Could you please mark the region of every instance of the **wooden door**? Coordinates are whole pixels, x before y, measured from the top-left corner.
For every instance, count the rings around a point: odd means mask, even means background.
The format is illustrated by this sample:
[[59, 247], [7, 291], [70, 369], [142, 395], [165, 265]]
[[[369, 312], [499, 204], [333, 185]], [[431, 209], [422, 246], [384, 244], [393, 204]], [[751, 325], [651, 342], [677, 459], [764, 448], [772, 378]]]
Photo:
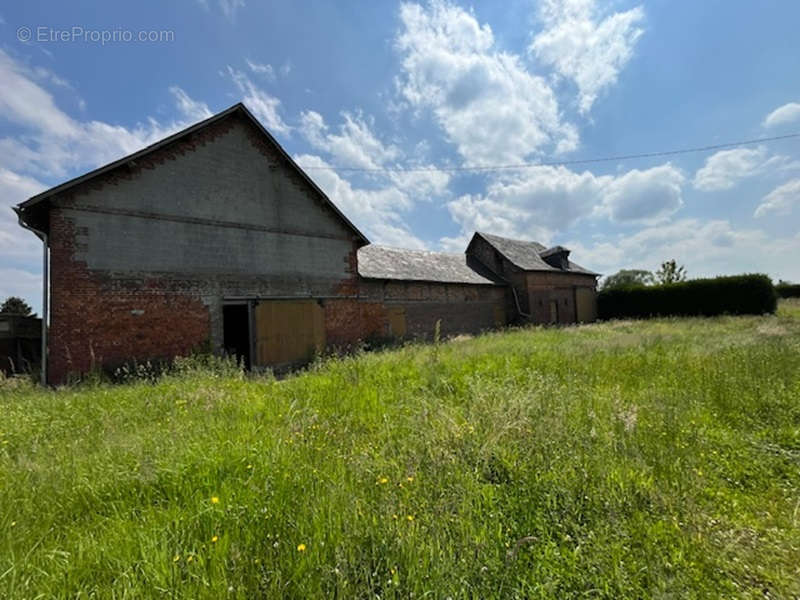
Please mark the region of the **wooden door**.
[[577, 322], [592, 322], [596, 320], [596, 293], [591, 287], [576, 287], [575, 292]]
[[499, 305], [494, 307], [493, 315], [494, 319], [494, 326], [498, 328], [506, 325], [506, 320], [504, 307]]
[[256, 336], [256, 357], [255, 364], [259, 366], [273, 366], [304, 362], [312, 359], [315, 353], [323, 351], [325, 344], [324, 315], [322, 307], [313, 299], [306, 300], [267, 300], [259, 302], [254, 311]]
[[406, 321], [405, 308], [400, 306], [387, 306], [387, 314], [389, 329], [389, 336], [395, 338], [402, 338], [406, 336]]

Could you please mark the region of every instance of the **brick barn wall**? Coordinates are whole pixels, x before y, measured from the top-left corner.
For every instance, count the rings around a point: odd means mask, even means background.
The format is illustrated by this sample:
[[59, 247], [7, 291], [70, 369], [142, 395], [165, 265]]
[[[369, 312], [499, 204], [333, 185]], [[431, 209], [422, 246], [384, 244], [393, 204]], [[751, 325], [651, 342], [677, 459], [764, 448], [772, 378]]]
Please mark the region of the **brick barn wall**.
[[112, 277], [91, 272], [84, 261], [75, 260], [75, 233], [73, 224], [63, 216], [57, 208], [50, 215], [51, 285], [51, 307], [49, 337], [49, 383], [64, 383], [70, 373], [85, 373], [96, 367], [113, 368], [131, 360], [167, 359], [188, 353], [208, 341], [210, 327], [209, 310], [197, 293], [166, 289], [159, 279], [144, 280], [134, 287], [122, 285]]
[[[247, 120], [235, 115], [51, 199], [50, 226], [51, 280], [50, 383], [64, 383], [69, 373], [85, 373], [93, 366], [114, 367], [126, 361], [171, 358], [201, 346], [220, 351], [223, 336], [222, 307], [224, 297], [356, 297], [358, 293], [356, 262], [357, 243], [353, 233], [311, 187]], [[329, 309], [331, 340], [352, 340], [355, 336], [345, 303]], [[374, 321], [374, 308], [360, 307], [357, 312]]]
[[332, 349], [349, 350], [360, 342], [374, 338], [385, 337], [387, 328], [387, 317], [384, 303], [355, 299], [325, 299], [323, 303], [325, 320], [326, 340], [327, 345]]
[[[450, 336], [463, 333], [474, 334], [507, 324], [511, 315], [507, 312], [508, 298], [508, 288], [500, 286], [472, 284], [440, 283], [387, 280], [362, 280], [361, 293], [363, 301], [381, 308], [371, 313], [371, 320], [366, 321], [365, 331], [373, 332], [377, 335], [388, 336], [389, 332], [386, 309], [392, 307], [404, 309], [406, 322], [406, 337], [430, 339], [433, 335], [437, 321], [441, 321], [440, 331], [443, 336]], [[496, 321], [497, 316], [501, 317], [501, 324]]]
[[549, 323], [551, 318], [550, 304], [554, 299], [558, 305], [558, 323], [566, 324], [577, 322], [577, 308], [575, 304], [575, 288], [579, 287], [588, 288], [594, 291], [596, 287], [596, 278], [591, 275], [581, 275], [572, 273], [542, 272], [527, 272], [526, 277], [527, 296], [530, 308], [531, 320], [536, 323]]

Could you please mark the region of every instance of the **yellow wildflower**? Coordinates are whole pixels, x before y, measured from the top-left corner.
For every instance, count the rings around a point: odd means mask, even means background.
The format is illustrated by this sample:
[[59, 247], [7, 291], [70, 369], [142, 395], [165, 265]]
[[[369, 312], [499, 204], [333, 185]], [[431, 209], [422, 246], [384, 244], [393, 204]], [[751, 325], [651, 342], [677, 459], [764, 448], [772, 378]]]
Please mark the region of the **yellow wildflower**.
[[408, 476], [407, 479], [408, 482], [411, 483], [414, 481], [414, 477], [412, 476]]
[[180, 559], [180, 555], [178, 554], [176, 554], [173, 559], [173, 562], [178, 562]]
[[192, 562], [193, 560], [193, 555], [189, 555], [187, 558], [187, 562]]
[[212, 496], [211, 499], [211, 503], [214, 504], [218, 504], [219, 502], [219, 497], [215, 496]]
[[218, 540], [219, 539], [217, 535], [214, 535], [211, 539], [211, 543], [216, 543]]
[[380, 477], [378, 481], [379, 484], [385, 484], [389, 481], [387, 477]]
[[407, 519], [409, 522], [414, 520], [414, 516], [413, 515], [409, 515], [408, 514]]
[[306, 549], [306, 545], [302, 543], [297, 546], [297, 550], [300, 552], [304, 552]]

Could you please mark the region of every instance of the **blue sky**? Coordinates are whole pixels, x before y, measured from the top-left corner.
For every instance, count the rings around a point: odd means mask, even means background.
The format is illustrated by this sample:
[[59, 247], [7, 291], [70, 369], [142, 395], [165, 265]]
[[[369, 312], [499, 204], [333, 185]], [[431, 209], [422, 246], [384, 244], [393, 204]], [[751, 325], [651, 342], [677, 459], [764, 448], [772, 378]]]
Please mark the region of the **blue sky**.
[[[693, 276], [756, 271], [800, 281], [800, 139], [793, 139], [705, 153], [570, 166], [535, 164], [700, 146], [800, 132], [800, 79], [798, 75], [800, 3], [785, 1], [764, 6], [742, 2], [641, 2], [588, 0], [483, 2], [338, 2], [258, 3], [252, 0], [187, 0], [167, 3], [19, 2], [0, 6], [0, 298], [15, 293], [40, 306], [40, 243], [18, 225], [9, 207], [46, 188], [122, 156], [242, 100], [374, 243], [462, 252], [473, 230], [569, 246], [575, 261], [604, 274], [623, 268], [655, 269], [662, 260], [677, 258]], [[522, 164], [528, 168], [481, 171], [395, 170]], [[140, 31], [155, 41], [137, 41]]]

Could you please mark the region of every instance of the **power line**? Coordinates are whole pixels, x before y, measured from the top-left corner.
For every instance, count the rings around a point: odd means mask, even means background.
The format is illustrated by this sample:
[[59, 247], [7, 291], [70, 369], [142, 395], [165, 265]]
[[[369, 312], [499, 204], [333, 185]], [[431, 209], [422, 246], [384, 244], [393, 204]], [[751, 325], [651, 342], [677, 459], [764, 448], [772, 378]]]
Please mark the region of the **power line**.
[[530, 163], [495, 165], [471, 166], [411, 167], [370, 167], [301, 166], [305, 171], [318, 170], [325, 170], [355, 172], [387, 172], [391, 173], [420, 172], [482, 172], [521, 169], [545, 166], [564, 166], [621, 161], [635, 159], [661, 157], [692, 153], [697, 153], [796, 138], [800, 137], [800, 132], [784, 135], [687, 148], [671, 150], [619, 155], [597, 158], [545, 161]]

